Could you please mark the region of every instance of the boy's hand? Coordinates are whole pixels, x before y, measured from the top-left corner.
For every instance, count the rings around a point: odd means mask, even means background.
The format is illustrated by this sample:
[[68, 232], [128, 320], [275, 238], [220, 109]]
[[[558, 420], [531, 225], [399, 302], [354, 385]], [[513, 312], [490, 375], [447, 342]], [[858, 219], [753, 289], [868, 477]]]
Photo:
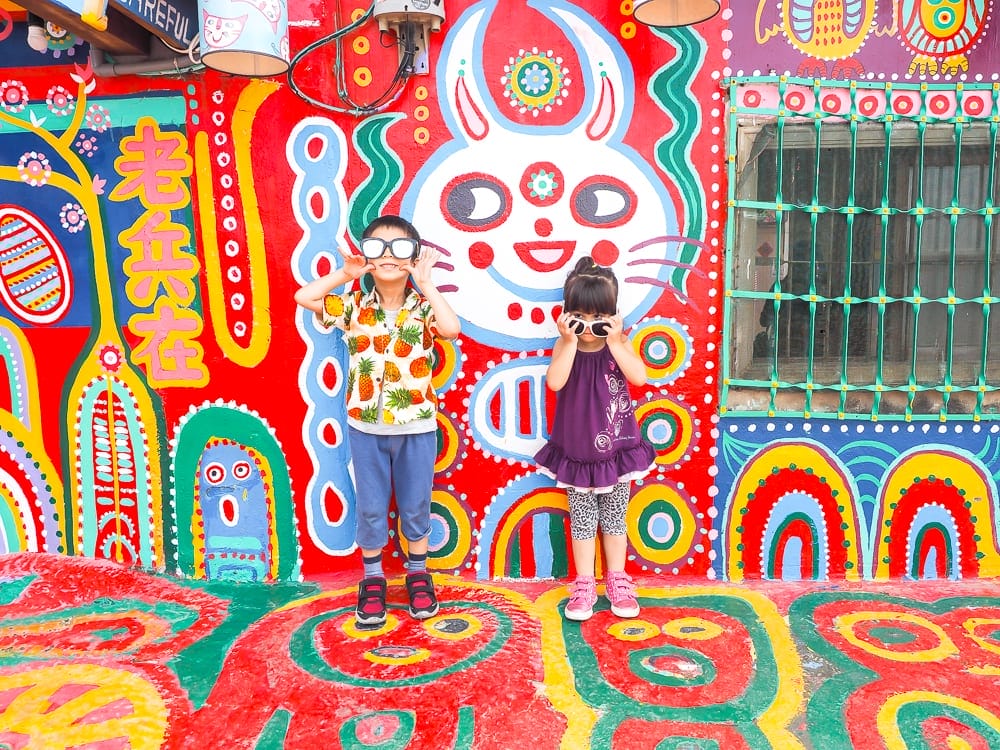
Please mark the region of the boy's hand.
[[431, 279], [432, 270], [440, 257], [440, 252], [433, 248], [423, 247], [416, 261], [410, 260], [403, 266], [410, 274], [416, 286], [422, 290], [429, 286], [433, 286]]
[[338, 246], [338, 251], [343, 259], [343, 270], [351, 279], [357, 279], [364, 275], [375, 270], [374, 265], [364, 256], [355, 254], [350, 251]]

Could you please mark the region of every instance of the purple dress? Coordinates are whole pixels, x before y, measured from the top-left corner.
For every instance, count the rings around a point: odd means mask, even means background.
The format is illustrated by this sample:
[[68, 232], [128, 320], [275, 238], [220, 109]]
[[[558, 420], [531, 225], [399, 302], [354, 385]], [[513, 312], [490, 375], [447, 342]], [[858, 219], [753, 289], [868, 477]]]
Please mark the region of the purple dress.
[[645, 476], [655, 466], [656, 450], [641, 437], [626, 381], [609, 348], [605, 346], [594, 352], [577, 351], [567, 382], [558, 393], [554, 422], [548, 443], [537, 452], [534, 458], [541, 472], [556, 479], [558, 486], [572, 488], [584, 492], [608, 493], [617, 483]]

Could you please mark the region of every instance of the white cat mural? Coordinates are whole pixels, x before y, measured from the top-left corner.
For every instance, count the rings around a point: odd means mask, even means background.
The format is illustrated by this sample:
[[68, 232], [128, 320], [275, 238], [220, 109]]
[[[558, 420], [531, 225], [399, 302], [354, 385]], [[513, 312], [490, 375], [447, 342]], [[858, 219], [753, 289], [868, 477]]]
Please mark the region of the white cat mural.
[[234, 2], [241, 2], [249, 5], [255, 8], [263, 17], [270, 26], [273, 34], [277, 32], [278, 24], [281, 19], [285, 9], [284, 5], [276, 0], [234, 0]]
[[240, 36], [248, 19], [246, 15], [233, 18], [227, 18], [203, 12], [203, 20], [202, 41], [207, 49], [223, 49], [232, 45]]
[[[486, 80], [480, 54], [486, 43], [510, 45], [512, 58], [527, 46], [507, 37], [493, 36], [487, 43], [485, 33], [494, 4], [488, 1], [471, 6], [449, 32], [436, 73], [445, 119], [454, 139], [440, 148], [416, 175], [401, 208], [413, 218], [425, 239], [446, 254], [434, 275], [439, 286], [453, 291], [448, 298], [463, 322], [463, 333], [481, 342], [506, 349], [544, 347], [554, 340], [566, 274], [585, 253], [614, 270], [620, 282], [620, 311], [631, 326], [669, 289], [682, 298], [666, 281], [678, 265], [678, 226], [671, 199], [645, 159], [621, 141], [630, 123], [634, 86], [629, 61], [618, 43], [594, 19], [574, 5], [557, 1], [538, 6], [563, 32], [583, 69], [564, 71], [574, 85], [562, 93], [561, 106], [580, 110], [565, 125], [520, 124], [504, 118], [486, 87], [505, 85], [501, 78]], [[547, 83], [546, 71], [534, 63], [521, 82], [528, 94]], [[552, 69], [553, 77], [562, 77], [563, 69]]]

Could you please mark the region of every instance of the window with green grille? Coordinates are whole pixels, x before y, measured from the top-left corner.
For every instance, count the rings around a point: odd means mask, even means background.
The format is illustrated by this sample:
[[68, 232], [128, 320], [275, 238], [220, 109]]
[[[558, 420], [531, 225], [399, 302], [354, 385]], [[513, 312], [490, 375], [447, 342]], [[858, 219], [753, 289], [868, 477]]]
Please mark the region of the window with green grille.
[[[1000, 234], [993, 225], [999, 195], [997, 87], [982, 86], [991, 92], [993, 111], [976, 120], [958, 115], [935, 120], [923, 106], [911, 115], [823, 117], [819, 113], [787, 115], [780, 101], [772, 116], [748, 115], [733, 106], [730, 124], [728, 257], [725, 304], [727, 341], [724, 348], [722, 408], [726, 413], [884, 418], [976, 419], [1000, 413], [1000, 297]], [[911, 87], [926, 97], [926, 86]]]

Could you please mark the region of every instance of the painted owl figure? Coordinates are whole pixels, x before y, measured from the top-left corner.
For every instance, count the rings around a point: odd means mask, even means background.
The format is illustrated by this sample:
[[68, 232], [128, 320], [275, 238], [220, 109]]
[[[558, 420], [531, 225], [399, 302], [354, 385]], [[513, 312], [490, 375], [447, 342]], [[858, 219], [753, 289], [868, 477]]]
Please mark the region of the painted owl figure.
[[197, 523], [203, 531], [204, 576], [208, 578], [241, 581], [262, 581], [274, 576], [272, 554], [274, 543], [272, 536], [273, 498], [269, 492], [268, 482], [261, 469], [260, 462], [253, 449], [219, 440], [209, 444], [204, 452], [199, 472], [199, 513]]
[[[779, 5], [781, 16], [781, 30], [791, 45], [811, 58], [800, 65], [798, 74], [809, 75], [853, 76], [863, 72], [859, 64], [851, 59], [861, 48], [872, 29], [876, 3], [869, 0], [781, 0]], [[765, 7], [774, 4], [768, 0], [759, 0], [757, 13], [758, 23], [758, 36], [763, 39], [761, 20]], [[829, 71], [824, 61], [837, 61]], [[777, 29], [769, 29], [773, 34]]]
[[895, 23], [901, 43], [915, 55], [907, 72], [912, 73], [948, 74], [967, 71], [969, 66], [966, 53], [978, 44], [986, 27], [991, 0], [898, 0], [894, 6]]

